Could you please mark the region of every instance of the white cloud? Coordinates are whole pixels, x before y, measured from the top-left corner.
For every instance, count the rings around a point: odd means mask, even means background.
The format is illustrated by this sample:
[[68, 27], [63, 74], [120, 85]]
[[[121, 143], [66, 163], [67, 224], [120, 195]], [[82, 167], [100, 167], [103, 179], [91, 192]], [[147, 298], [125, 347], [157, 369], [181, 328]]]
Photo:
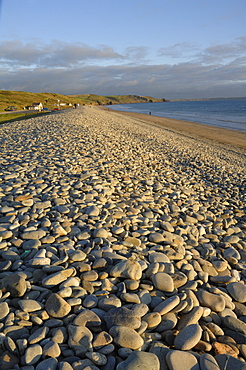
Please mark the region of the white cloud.
[[244, 96], [246, 89], [246, 54], [245, 49], [246, 37], [242, 37], [231, 43], [220, 45], [214, 45], [199, 52], [196, 46], [188, 44], [177, 44], [172, 47], [159, 49], [159, 55], [181, 56], [190, 53], [190, 57], [176, 64], [167, 63], [157, 64], [151, 64], [148, 58], [149, 49], [142, 47], [131, 47], [120, 53], [109, 46], [105, 45], [93, 47], [83, 44], [71, 44], [55, 41], [50, 44], [43, 44], [33, 41], [25, 44], [19, 41], [5, 41], [0, 43], [1, 54], [0, 89], [32, 91], [37, 92], [57, 92], [65, 94], [80, 93], [94, 93], [102, 95], [117, 94], [135, 94], [169, 98], [228, 96]]
[[193, 44], [187, 43], [188, 42], [183, 42], [181, 43], [177, 43], [168, 47], [164, 47], [160, 48], [157, 52], [159, 56], [164, 56], [170, 57], [175, 59], [178, 58], [187, 58], [187, 56], [191, 56], [196, 54], [195, 53], [198, 49], [198, 47]]
[[212, 63], [217, 62], [224, 63], [229, 60], [233, 60], [237, 57], [244, 56], [246, 56], [246, 37], [241, 37], [236, 39], [229, 43], [217, 45], [214, 45], [207, 48], [199, 55], [198, 56], [199, 59], [205, 63]]
[[76, 65], [90, 61], [115, 60], [124, 59], [127, 57], [114, 51], [111, 47], [103, 45], [96, 47], [91, 47], [85, 44], [79, 43], [76, 44], [64, 43], [60, 41], [54, 41], [50, 44], [44, 44], [33, 41], [25, 44], [20, 41], [16, 40], [14, 41], [4, 41], [0, 42], [1, 55], [0, 58], [1, 62], [6, 64], [19, 66], [35, 65], [37, 67], [64, 67], [68, 68]]

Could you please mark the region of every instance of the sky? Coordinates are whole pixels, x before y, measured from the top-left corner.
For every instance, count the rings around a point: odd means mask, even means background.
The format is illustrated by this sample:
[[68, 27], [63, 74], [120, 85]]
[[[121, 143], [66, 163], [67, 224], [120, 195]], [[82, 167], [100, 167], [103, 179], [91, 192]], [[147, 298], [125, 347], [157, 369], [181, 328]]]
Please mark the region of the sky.
[[0, 0], [0, 90], [10, 90], [36, 92], [52, 92], [66, 94], [122, 95], [126, 94], [145, 95], [160, 98], [173, 99], [219, 97], [242, 97], [246, 95], [246, 0], [86, 0]]

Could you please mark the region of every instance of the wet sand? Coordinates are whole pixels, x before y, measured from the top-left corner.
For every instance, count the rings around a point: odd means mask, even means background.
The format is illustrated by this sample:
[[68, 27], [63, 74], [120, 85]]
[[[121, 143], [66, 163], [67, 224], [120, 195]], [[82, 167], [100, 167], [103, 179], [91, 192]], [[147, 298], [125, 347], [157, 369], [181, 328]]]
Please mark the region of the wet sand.
[[246, 133], [238, 131], [202, 124], [179, 120], [138, 113], [109, 110], [116, 114], [120, 114], [125, 116], [129, 116], [134, 118], [156, 126], [160, 126], [175, 132], [179, 132], [191, 137], [208, 139], [222, 144], [225, 144], [237, 147], [237, 148], [246, 149]]

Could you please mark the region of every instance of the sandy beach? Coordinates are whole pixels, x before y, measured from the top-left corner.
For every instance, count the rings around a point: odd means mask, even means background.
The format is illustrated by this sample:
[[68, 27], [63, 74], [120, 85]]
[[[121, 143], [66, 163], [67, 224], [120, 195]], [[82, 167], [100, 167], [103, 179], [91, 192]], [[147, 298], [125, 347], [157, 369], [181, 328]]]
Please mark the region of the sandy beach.
[[[166, 128], [167, 129], [182, 133], [192, 137], [204, 138], [224, 144], [232, 145], [239, 148], [246, 149], [246, 133], [222, 128], [215, 127], [208, 125], [179, 120], [156, 116], [138, 113], [130, 112], [117, 111], [117, 113], [127, 116], [132, 117], [141, 121], [145, 121], [150, 124]], [[116, 112], [114, 109], [112, 112]]]
[[164, 120], [166, 126], [161, 125], [162, 119], [140, 115], [132, 116], [95, 107], [84, 106], [50, 115], [0, 125], [0, 368], [4, 370], [82, 370], [174, 370], [217, 370], [246, 369], [246, 268], [245, 149], [235, 145], [235, 141], [222, 143], [218, 129], [216, 140], [202, 136], [198, 125]]

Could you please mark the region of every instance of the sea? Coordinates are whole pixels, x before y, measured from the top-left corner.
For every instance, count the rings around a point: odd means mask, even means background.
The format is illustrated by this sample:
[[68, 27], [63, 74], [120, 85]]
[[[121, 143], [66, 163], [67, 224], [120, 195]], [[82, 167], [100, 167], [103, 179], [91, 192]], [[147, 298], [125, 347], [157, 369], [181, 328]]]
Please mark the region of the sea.
[[239, 131], [246, 132], [246, 98], [231, 99], [218, 99], [195, 101], [176, 101], [153, 103], [138, 103], [130, 104], [108, 105], [110, 109], [121, 111], [141, 113], [146, 114], [150, 114], [155, 116], [164, 117], [193, 122]]

